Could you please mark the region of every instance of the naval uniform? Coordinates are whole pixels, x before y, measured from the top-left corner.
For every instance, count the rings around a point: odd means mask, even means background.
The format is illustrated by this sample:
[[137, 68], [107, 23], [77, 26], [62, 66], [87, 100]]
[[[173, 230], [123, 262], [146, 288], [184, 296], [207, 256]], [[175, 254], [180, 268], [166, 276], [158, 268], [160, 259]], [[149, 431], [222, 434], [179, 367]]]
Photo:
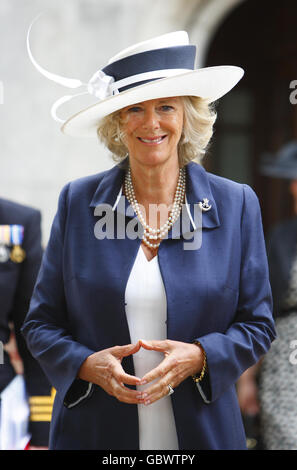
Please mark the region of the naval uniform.
[[[28, 431], [31, 436], [31, 445], [40, 446], [47, 446], [53, 399], [52, 387], [37, 362], [30, 353], [20, 332], [21, 327], [28, 309], [33, 288], [42, 258], [41, 235], [41, 230], [40, 226], [41, 216], [39, 211], [11, 201], [0, 198], [0, 335], [1, 347], [9, 341], [11, 332], [10, 324], [12, 324], [15, 334], [19, 354], [23, 362], [24, 370], [25, 391], [28, 399], [30, 414]], [[0, 394], [3, 394], [1, 416], [6, 415], [3, 405], [6, 392], [14, 387], [13, 382], [16, 378], [16, 373], [11, 363], [9, 355], [4, 350], [0, 366]], [[6, 431], [2, 429], [4, 436]]]

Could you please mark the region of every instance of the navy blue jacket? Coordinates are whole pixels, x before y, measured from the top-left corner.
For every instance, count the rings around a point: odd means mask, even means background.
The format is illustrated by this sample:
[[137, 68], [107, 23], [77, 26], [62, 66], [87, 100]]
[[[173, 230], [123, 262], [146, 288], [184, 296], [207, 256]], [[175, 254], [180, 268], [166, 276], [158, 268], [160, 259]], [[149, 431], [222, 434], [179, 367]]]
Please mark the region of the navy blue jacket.
[[[4, 262], [0, 262], [0, 340], [3, 344], [7, 343], [10, 337], [10, 322], [13, 325], [19, 353], [24, 366], [24, 376], [30, 405], [34, 402], [48, 400], [49, 406], [51, 401], [51, 387], [49, 382], [37, 361], [32, 356], [28, 350], [20, 330], [28, 310], [30, 300], [36, 280], [42, 257], [41, 236], [41, 215], [38, 210], [4, 199], [0, 199], [0, 225], [11, 225], [16, 224], [24, 226], [24, 236], [22, 247], [27, 255], [22, 263], [16, 263], [9, 259]], [[31, 416], [29, 429], [32, 436], [31, 445], [48, 446], [50, 413], [35, 413], [31, 405]], [[5, 354], [4, 363], [0, 365], [0, 393], [16, 375], [8, 354]]]
[[[194, 204], [207, 198], [212, 208], [202, 214], [202, 246], [195, 250], [184, 250], [186, 234], [172, 237], [172, 230], [159, 247], [158, 260], [167, 296], [167, 326], [169, 339], [186, 342], [198, 339], [206, 351], [209, 372], [198, 389], [190, 377], [175, 389], [172, 400], [180, 449], [245, 449], [245, 436], [235, 390], [235, 383], [244, 370], [256, 362], [268, 349], [275, 336], [267, 261], [258, 199], [251, 188], [208, 173], [198, 164], [192, 162], [187, 165], [187, 201], [194, 219]], [[49, 241], [23, 330], [29, 347], [42, 366], [57, 391], [54, 405], [50, 439], [50, 449], [139, 449], [137, 405], [123, 404], [100, 388], [76, 378], [80, 366], [89, 355], [98, 350], [131, 342], [125, 311], [125, 287], [141, 242], [139, 238], [99, 239], [93, 234], [98, 217], [93, 213], [99, 204], [115, 205], [123, 182], [124, 170], [118, 165], [110, 170], [69, 183], [62, 190]], [[114, 208], [114, 215], [127, 223], [133, 220], [119, 204]], [[132, 356], [122, 362], [127, 373], [134, 374]], [[190, 230], [194, 233], [195, 227], [191, 223]]]

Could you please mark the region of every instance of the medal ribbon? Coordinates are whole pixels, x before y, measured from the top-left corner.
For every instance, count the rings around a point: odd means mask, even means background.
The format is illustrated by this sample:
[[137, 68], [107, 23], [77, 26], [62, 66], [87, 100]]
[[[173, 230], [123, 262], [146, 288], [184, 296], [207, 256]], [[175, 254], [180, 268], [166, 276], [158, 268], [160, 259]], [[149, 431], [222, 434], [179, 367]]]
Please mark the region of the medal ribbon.
[[11, 228], [11, 243], [14, 245], [21, 245], [23, 240], [24, 232], [24, 227], [20, 225], [12, 225]]
[[0, 225], [0, 244], [6, 245], [10, 245], [11, 241], [11, 230], [9, 225]]

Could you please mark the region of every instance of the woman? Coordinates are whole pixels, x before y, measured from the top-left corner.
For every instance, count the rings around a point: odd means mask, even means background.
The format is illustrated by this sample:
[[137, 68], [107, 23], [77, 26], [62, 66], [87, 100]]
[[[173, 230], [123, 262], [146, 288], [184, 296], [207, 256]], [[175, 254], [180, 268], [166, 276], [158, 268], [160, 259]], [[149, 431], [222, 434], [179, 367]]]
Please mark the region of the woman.
[[[209, 174], [191, 159], [202, 156], [210, 139], [215, 116], [209, 105], [232, 88], [242, 76], [242, 70], [235, 67], [216, 67], [194, 71], [195, 47], [188, 44], [187, 33], [175, 32], [132, 46], [111, 59], [107, 67], [95, 74], [88, 86], [88, 91], [102, 98], [99, 102], [69, 119], [63, 126], [64, 133], [83, 136], [98, 135], [122, 162], [110, 170], [69, 183], [62, 191], [49, 242], [23, 331], [32, 352], [45, 370], [57, 391], [54, 405], [50, 444], [52, 449], [245, 449], [245, 438], [234, 386], [239, 375], [267, 351], [274, 336], [270, 291], [259, 207], [256, 196], [250, 188]], [[58, 106], [66, 97], [53, 107], [55, 115]], [[100, 229], [104, 220], [106, 233]]]
[[297, 383], [296, 354], [297, 324], [297, 144], [295, 140], [283, 145], [276, 156], [266, 156], [261, 167], [261, 171], [264, 175], [275, 178], [280, 178], [288, 181], [288, 189], [292, 198], [293, 204], [294, 217], [283, 221], [274, 226], [267, 237], [267, 249], [274, 308], [275, 326], [277, 334], [277, 339], [270, 350], [261, 363], [248, 370], [240, 380], [239, 399], [242, 404], [243, 409], [247, 410], [251, 407], [255, 412], [259, 412], [260, 429], [264, 447], [269, 450], [296, 450], [297, 415], [296, 410], [297, 401], [295, 392]]

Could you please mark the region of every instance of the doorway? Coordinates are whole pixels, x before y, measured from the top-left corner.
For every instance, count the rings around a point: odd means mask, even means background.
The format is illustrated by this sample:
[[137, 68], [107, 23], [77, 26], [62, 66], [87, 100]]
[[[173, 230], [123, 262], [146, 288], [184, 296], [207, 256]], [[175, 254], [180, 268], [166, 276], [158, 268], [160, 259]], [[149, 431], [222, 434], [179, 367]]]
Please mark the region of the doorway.
[[216, 107], [218, 114], [213, 141], [205, 161], [206, 170], [242, 183], [247, 183], [254, 189], [260, 200], [265, 234], [276, 223], [293, 215], [293, 206], [288, 191], [288, 181], [261, 176], [259, 169], [260, 161], [264, 154], [274, 154], [285, 144], [297, 138], [297, 104], [293, 104], [290, 99], [292, 81], [297, 80], [297, 30], [296, 26], [297, 10], [297, 0], [287, 0], [283, 2], [272, 0], [246, 0], [233, 10], [221, 25], [214, 36], [207, 53], [205, 66], [220, 65], [238, 65], [245, 69], [245, 76], [231, 92], [219, 100]]

